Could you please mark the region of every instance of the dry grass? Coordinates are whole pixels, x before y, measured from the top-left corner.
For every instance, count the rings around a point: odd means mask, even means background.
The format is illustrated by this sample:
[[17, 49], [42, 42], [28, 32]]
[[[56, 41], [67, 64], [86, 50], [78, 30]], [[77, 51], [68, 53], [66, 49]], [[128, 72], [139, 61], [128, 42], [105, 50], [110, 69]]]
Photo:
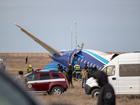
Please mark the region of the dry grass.
[[[45, 105], [96, 105], [97, 103], [97, 98], [91, 98], [91, 96], [87, 95], [85, 95], [84, 91], [81, 87], [81, 82], [79, 81], [74, 81], [74, 84], [75, 88], [70, 88], [63, 94], [59, 96], [49, 95], [45, 95], [39, 94], [41, 95], [36, 95], [38, 99], [39, 98], [44, 104], [45, 102]], [[140, 105], [140, 98], [124, 96], [119, 97], [117, 96], [116, 100], [116, 104], [119, 105]]]
[[[97, 99], [93, 98], [90, 97], [92, 96], [85, 95], [84, 91], [81, 87], [81, 82], [79, 81], [74, 81], [74, 88], [70, 88], [63, 94], [59, 96], [54, 96], [39, 94], [34, 95], [42, 102], [46, 105], [96, 105], [97, 101]], [[26, 72], [27, 63], [26, 65], [25, 63], [25, 59], [27, 55], [29, 58], [29, 63], [30, 63], [36, 68], [40, 68], [42, 67], [50, 61], [50, 59], [48, 55], [43, 53], [0, 53], [0, 58], [3, 58], [6, 62], [7, 71], [12, 75], [14, 75], [18, 72], [16, 71], [22, 70]], [[117, 97], [116, 100], [117, 105], [140, 105], [140, 98], [121, 96], [122, 97]]]
[[69, 88], [66, 92], [59, 96], [53, 95], [37, 95], [37, 97], [39, 97], [44, 103], [48, 103], [50, 105], [96, 105], [96, 99], [93, 99], [89, 96], [85, 95], [84, 91], [81, 87], [81, 81], [75, 81], [74, 84], [74, 88]]

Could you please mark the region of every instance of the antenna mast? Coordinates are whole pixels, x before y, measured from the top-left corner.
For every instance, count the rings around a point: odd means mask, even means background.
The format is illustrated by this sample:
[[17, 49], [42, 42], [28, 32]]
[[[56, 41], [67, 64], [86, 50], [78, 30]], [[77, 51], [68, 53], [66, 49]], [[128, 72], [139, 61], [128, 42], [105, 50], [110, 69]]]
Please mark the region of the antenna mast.
[[73, 49], [73, 33], [71, 31], [71, 49]]
[[77, 22], [74, 23], [75, 27], [75, 47], [77, 48], [78, 45], [76, 44], [78, 44], [77, 39], [78, 39], [77, 34]]

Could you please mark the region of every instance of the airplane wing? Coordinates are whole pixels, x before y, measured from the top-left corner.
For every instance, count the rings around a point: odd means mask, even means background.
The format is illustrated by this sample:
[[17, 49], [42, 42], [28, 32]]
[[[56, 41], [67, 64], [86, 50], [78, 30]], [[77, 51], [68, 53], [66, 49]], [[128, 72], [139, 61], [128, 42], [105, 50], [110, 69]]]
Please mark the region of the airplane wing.
[[31, 33], [26, 30], [20, 26], [19, 25], [15, 25], [19, 28], [21, 28], [19, 29], [31, 38], [36, 42], [39, 44], [48, 51], [51, 55], [52, 56], [56, 55], [59, 56], [61, 55], [60, 52], [53, 48], [47, 44], [40, 40]]

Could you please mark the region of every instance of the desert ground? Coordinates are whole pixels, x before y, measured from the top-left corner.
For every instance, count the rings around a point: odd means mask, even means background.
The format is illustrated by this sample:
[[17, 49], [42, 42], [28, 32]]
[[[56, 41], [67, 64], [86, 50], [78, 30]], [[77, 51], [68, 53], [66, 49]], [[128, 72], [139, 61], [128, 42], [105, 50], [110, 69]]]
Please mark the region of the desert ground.
[[[81, 81], [74, 81], [74, 88], [70, 88], [63, 94], [58, 96], [56, 95], [48, 95], [33, 93], [36, 95], [34, 95], [36, 99], [46, 105], [96, 105], [97, 103], [97, 98], [91, 98], [91, 96], [85, 94], [83, 89], [81, 87]], [[6, 66], [7, 71], [9, 74], [10, 75], [15, 76], [19, 70], [23, 70], [25, 74], [26, 73], [26, 69], [28, 65], [28, 64], [32, 64], [34, 68], [41, 68], [45, 65], [51, 60], [47, 53], [0, 53], [0, 58], [3, 58]], [[119, 105], [140, 105], [140, 99], [139, 97], [125, 96], [117, 96], [116, 100], [116, 104]], [[28, 61], [26, 65], [26, 57], [28, 57]]]

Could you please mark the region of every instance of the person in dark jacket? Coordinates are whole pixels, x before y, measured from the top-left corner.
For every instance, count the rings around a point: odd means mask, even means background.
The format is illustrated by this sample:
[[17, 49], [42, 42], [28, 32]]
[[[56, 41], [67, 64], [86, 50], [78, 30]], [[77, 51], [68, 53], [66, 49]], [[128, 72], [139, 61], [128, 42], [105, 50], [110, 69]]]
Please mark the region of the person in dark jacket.
[[93, 76], [96, 80], [99, 86], [101, 87], [99, 97], [98, 95], [98, 100], [97, 105], [116, 105], [116, 98], [114, 90], [112, 86], [108, 81], [107, 75], [102, 71], [96, 71]]
[[60, 64], [56, 65], [58, 66], [58, 70], [59, 72], [63, 72], [63, 66]]

